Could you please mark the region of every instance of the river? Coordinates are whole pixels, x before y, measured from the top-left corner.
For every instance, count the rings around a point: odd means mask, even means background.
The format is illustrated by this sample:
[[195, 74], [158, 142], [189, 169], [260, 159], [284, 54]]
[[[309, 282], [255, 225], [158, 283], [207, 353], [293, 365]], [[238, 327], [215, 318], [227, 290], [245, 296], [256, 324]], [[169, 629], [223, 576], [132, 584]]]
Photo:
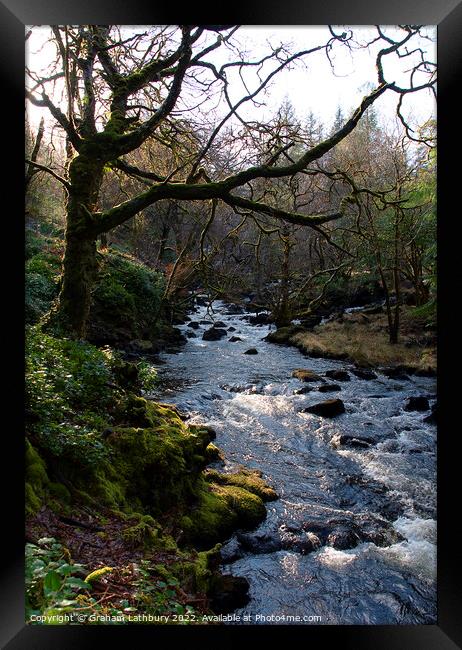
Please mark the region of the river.
[[[376, 379], [366, 380], [355, 377], [348, 362], [306, 357], [296, 349], [262, 341], [272, 327], [249, 324], [246, 315], [230, 314], [227, 306], [216, 300], [211, 314], [204, 305], [191, 315], [193, 321], [222, 321], [229, 330], [227, 338], [216, 341], [202, 341], [202, 333], [211, 326], [203, 322], [196, 330], [186, 324], [179, 329], [195, 334], [176, 354], [164, 353], [158, 370], [162, 387], [152, 397], [173, 403], [189, 414], [190, 422], [205, 422], [217, 431], [216, 445], [222, 449], [227, 460], [221, 471], [232, 471], [240, 464], [260, 470], [279, 495], [279, 500], [267, 504], [268, 516], [256, 532], [236, 536], [224, 546], [224, 572], [248, 578], [250, 602], [235, 614], [246, 615], [248, 623], [385, 624], [436, 624], [436, 426], [423, 421], [429, 413], [403, 410], [408, 397], [426, 395], [431, 406], [436, 398], [436, 379], [412, 376], [407, 379], [394, 379], [378, 373]], [[341, 390], [322, 394], [316, 389], [321, 383], [306, 384], [291, 376], [295, 368], [307, 368], [321, 375], [332, 369], [347, 370], [351, 380], [337, 382]], [[344, 401], [346, 413], [330, 419], [302, 412], [308, 405], [338, 397]], [[302, 395], [295, 392], [305, 385], [314, 389]], [[252, 346], [259, 351], [254, 355], [243, 354]], [[230, 336], [240, 337], [241, 341], [229, 342]]]

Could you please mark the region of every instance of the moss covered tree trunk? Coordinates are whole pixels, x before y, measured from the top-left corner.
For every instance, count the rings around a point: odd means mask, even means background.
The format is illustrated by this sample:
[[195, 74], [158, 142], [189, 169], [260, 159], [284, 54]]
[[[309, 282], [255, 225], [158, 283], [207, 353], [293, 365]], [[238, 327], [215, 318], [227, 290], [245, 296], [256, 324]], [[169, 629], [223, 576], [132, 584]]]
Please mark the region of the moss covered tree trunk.
[[61, 329], [71, 338], [84, 338], [91, 304], [91, 292], [97, 275], [97, 233], [92, 212], [95, 208], [102, 180], [104, 162], [80, 155], [71, 162], [69, 169], [70, 188], [67, 209], [67, 222], [62, 284], [56, 314]]

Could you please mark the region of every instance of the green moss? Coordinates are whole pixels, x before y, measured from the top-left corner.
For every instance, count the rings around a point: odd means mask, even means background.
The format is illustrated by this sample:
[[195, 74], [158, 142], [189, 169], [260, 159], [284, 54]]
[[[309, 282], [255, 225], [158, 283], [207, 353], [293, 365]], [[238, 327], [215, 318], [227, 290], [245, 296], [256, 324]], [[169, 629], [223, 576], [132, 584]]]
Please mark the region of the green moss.
[[207, 445], [205, 452], [205, 457], [208, 463], [216, 461], [224, 461], [224, 455], [222, 451], [218, 447], [212, 443]]
[[275, 331], [268, 334], [266, 338], [269, 342], [276, 343], [285, 343], [289, 340], [292, 335], [304, 330], [299, 326], [287, 326], [283, 327], [280, 327]]
[[239, 527], [250, 528], [254, 527], [266, 518], [266, 510], [261, 498], [254, 494], [240, 487], [229, 485], [224, 486], [214, 486], [215, 493], [224, 499], [227, 503], [237, 515]]
[[159, 539], [159, 525], [151, 516], [138, 514], [136, 523], [123, 530], [122, 536], [125, 541], [134, 546], [140, 546], [149, 547], [155, 544]]
[[223, 541], [228, 537], [238, 528], [252, 528], [262, 521], [266, 515], [266, 509], [260, 497], [240, 487], [229, 485], [221, 485], [204, 483], [197, 503], [188, 516], [182, 519], [185, 541], [195, 544], [199, 548], [208, 548], [219, 541]]
[[207, 594], [212, 590], [218, 576], [218, 569], [220, 561], [219, 551], [222, 544], [216, 544], [212, 549], [197, 553], [195, 557], [186, 559], [171, 565], [171, 572], [175, 577], [179, 578], [185, 589], [192, 593], [197, 592]]
[[163, 276], [142, 264], [130, 255], [111, 250], [100, 254], [100, 269], [96, 286], [93, 295], [93, 303], [90, 315], [90, 333], [95, 332], [101, 333], [107, 331], [109, 335], [115, 328], [122, 329], [129, 340], [138, 339], [152, 339], [155, 335], [155, 331], [158, 321], [161, 322], [161, 312], [165, 281]]
[[26, 514], [34, 514], [40, 509], [46, 496], [47, 488], [50, 482], [48, 476], [45, 463], [36, 450], [27, 439], [26, 441], [25, 468], [25, 494], [26, 500], [25, 504], [26, 510]]
[[51, 496], [57, 499], [61, 502], [68, 505], [71, 501], [71, 495], [69, 491], [63, 484], [55, 482], [51, 482], [48, 487], [48, 490]]
[[227, 538], [237, 526], [238, 522], [238, 518], [237, 513], [233, 510], [225, 499], [210, 488], [206, 488], [202, 490], [196, 507], [192, 509], [190, 514], [191, 528], [184, 528], [185, 540], [194, 544], [199, 548], [209, 548], [218, 542]]
[[224, 474], [212, 469], [206, 471], [205, 476], [206, 480], [221, 485], [226, 485], [240, 487], [258, 496], [264, 501], [271, 501], [278, 498], [277, 494], [274, 489], [267, 485], [261, 477], [261, 473], [256, 470], [252, 471], [242, 467], [238, 473]]
[[27, 483], [25, 485], [25, 507], [26, 515], [32, 515], [36, 513], [42, 506], [42, 501], [40, 497], [34, 490], [31, 484]]

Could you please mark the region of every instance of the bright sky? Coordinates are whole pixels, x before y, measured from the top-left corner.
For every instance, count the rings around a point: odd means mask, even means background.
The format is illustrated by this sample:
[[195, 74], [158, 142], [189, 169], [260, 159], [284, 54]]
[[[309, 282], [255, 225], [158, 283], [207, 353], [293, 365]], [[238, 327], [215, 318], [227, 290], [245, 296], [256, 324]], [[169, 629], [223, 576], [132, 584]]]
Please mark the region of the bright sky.
[[[302, 120], [312, 111], [327, 126], [331, 125], [338, 107], [342, 107], [344, 114], [347, 118], [372, 86], [366, 87], [367, 83], [377, 86], [377, 75], [375, 69], [376, 44], [368, 49], [357, 50], [352, 53], [344, 46], [336, 45], [332, 53], [333, 71], [323, 51], [303, 58], [306, 64], [299, 63], [289, 71], [284, 71], [275, 76], [270, 90], [264, 98], [266, 106], [254, 109], [249, 102], [240, 110], [241, 116], [262, 121], [269, 118], [286, 98], [290, 100], [298, 117]], [[248, 53], [249, 59], [254, 59], [268, 52], [268, 42], [275, 46], [282, 42], [293, 44], [293, 50], [306, 49], [327, 41], [328, 31], [325, 26], [258, 26], [241, 28], [238, 32], [239, 40]], [[29, 67], [37, 72], [47, 67], [55, 52], [55, 46], [47, 42], [50, 27], [44, 26], [39, 28], [35, 27], [27, 43], [26, 61]], [[435, 113], [435, 101], [429, 89], [407, 96], [403, 112], [411, 116], [412, 122], [422, 123]], [[385, 69], [387, 79], [400, 82], [404, 71], [411, 67], [412, 58], [399, 59], [394, 55], [388, 57]], [[385, 92], [374, 105], [385, 121], [393, 122], [397, 98], [395, 93]], [[436, 27], [429, 26], [426, 31], [433, 41], [421, 39], [417, 45], [426, 51], [428, 60], [436, 61]], [[42, 115], [47, 119], [47, 112], [28, 103], [27, 109], [30, 121], [35, 129]], [[377, 34], [374, 29], [366, 26], [352, 27], [356, 39], [362, 42]], [[225, 60], [226, 54], [220, 49], [213, 54], [215, 62], [221, 65]], [[232, 98], [236, 100], [240, 98], [243, 87], [236, 75], [235, 94]], [[56, 92], [62, 92], [61, 82], [56, 83]], [[394, 27], [384, 27], [386, 33], [392, 34]], [[348, 28], [335, 28], [338, 34]], [[50, 84], [47, 91], [53, 97]], [[56, 94], [53, 101], [60, 103]], [[257, 85], [257, 79], [254, 75], [253, 81]]]

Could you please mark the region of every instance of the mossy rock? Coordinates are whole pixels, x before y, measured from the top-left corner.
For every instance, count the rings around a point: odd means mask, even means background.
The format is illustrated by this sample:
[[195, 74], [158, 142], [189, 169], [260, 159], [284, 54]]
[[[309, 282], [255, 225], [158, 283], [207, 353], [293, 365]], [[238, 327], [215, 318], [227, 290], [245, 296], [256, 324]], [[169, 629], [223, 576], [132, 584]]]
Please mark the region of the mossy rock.
[[205, 474], [206, 480], [220, 485], [226, 485], [240, 487], [258, 496], [264, 501], [272, 501], [278, 498], [276, 491], [266, 483], [261, 477], [260, 472], [242, 468], [236, 473], [224, 474], [212, 469], [207, 470]]
[[105, 440], [111, 452], [111, 459], [96, 476], [95, 487], [105, 502], [112, 507], [128, 507], [144, 510], [156, 516], [171, 508], [184, 509], [197, 497], [198, 491], [197, 483], [206, 464], [206, 448], [210, 442], [211, 434], [207, 428], [186, 426], [175, 410], [166, 405], [159, 404], [130, 394], [119, 407], [118, 416], [132, 426], [112, 427]]
[[184, 517], [182, 521], [185, 540], [194, 544], [197, 548], [204, 549], [228, 538], [238, 528], [253, 528], [266, 518], [266, 509], [260, 497], [238, 486], [228, 485], [208, 484], [204, 483], [197, 505], [192, 509], [187, 518]]
[[315, 372], [311, 370], [301, 368], [297, 368], [292, 372], [292, 376], [302, 381], [306, 382], [310, 382], [319, 381], [324, 382], [325, 380]]
[[146, 515], [137, 514], [131, 521], [132, 525], [125, 528], [122, 532], [122, 538], [129, 544], [135, 547], [140, 546], [147, 548], [158, 545], [160, 540], [160, 527], [153, 517]]
[[272, 343], [278, 343], [280, 344], [287, 343], [292, 336], [298, 333], [305, 331], [303, 327], [297, 326], [287, 326], [285, 327], [280, 327], [275, 331], [270, 333], [266, 336], [266, 340]]
[[209, 463], [217, 461], [224, 461], [224, 455], [222, 451], [218, 447], [212, 443], [211, 443], [206, 446], [205, 455], [206, 461]]
[[229, 505], [227, 500], [207, 485], [201, 492], [197, 505], [191, 509], [188, 517], [183, 517], [182, 522], [185, 541], [193, 544], [200, 549], [207, 549], [230, 536], [235, 529], [238, 528], [238, 516], [235, 510]]
[[47, 488], [50, 482], [47, 472], [46, 464], [32, 444], [26, 438], [25, 471], [25, 506], [27, 515], [35, 514], [42, 506], [47, 494]]

